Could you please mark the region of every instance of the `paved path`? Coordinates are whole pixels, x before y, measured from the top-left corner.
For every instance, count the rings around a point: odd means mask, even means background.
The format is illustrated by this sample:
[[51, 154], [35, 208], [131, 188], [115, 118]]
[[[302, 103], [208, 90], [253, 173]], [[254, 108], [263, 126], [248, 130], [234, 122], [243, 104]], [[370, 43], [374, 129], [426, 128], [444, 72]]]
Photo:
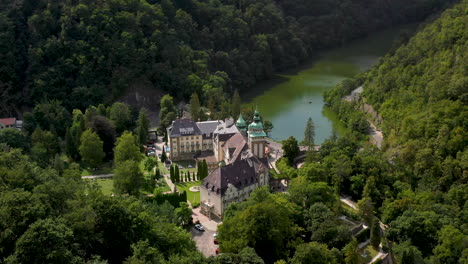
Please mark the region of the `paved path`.
[[170, 179], [170, 175], [168, 174], [164, 174], [163, 177], [167, 184], [171, 190], [172, 193], [176, 191], [176, 188], [172, 181]]
[[357, 205], [356, 203], [349, 198], [348, 197], [340, 196], [341, 203], [342, 202], [346, 204], [352, 208], [356, 210], [358, 210]]
[[370, 134], [372, 138], [372, 143], [376, 145], [378, 149], [381, 149], [383, 140], [383, 134], [375, 125], [370, 119], [367, 119], [370, 125]]
[[272, 167], [278, 175], [281, 172], [277, 169], [276, 165], [276, 161], [283, 156], [282, 145], [283, 144], [274, 141], [268, 138], [267, 137], [266, 142], [267, 145], [270, 149], [270, 158], [268, 158], [268, 161], [271, 169]]
[[95, 175], [83, 176], [80, 178], [85, 179], [96, 179], [109, 178], [113, 178], [114, 174], [103, 174], [101, 175]]
[[204, 226], [205, 230], [204, 232], [200, 232], [193, 227], [191, 229], [192, 238], [195, 242], [198, 250], [205, 256], [207, 257], [216, 255], [215, 251], [218, 245], [214, 244], [214, 233], [216, 233], [218, 225], [222, 222], [217, 222], [209, 219], [204, 215], [200, 213], [200, 208], [196, 208], [192, 210], [192, 217], [194, 222], [198, 221]]

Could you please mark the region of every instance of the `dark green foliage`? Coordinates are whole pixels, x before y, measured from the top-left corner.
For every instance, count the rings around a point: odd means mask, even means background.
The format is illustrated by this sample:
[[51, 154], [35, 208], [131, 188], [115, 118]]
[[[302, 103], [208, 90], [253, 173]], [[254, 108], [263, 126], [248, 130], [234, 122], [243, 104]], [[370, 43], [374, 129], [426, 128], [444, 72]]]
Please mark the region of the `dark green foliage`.
[[174, 183], [175, 183], [174, 170], [174, 166], [171, 165], [170, 168], [170, 180]]
[[371, 228], [370, 244], [372, 245], [374, 249], [378, 250], [380, 242], [381, 242], [381, 228], [379, 222], [377, 218], [374, 218]]
[[32, 145], [31, 152], [31, 156], [40, 166], [45, 167], [51, 163], [59, 149], [59, 145], [57, 137], [49, 131], [45, 131], [38, 127], [31, 136]]
[[286, 157], [289, 163], [289, 165], [292, 165], [294, 162], [294, 160], [299, 153], [299, 149], [297, 140], [293, 137], [291, 135], [288, 139], [283, 141], [282, 143], [283, 145], [284, 157]]
[[224, 253], [214, 258], [214, 257], [208, 259], [208, 263], [213, 264], [237, 263], [240, 264], [264, 264], [265, 262], [258, 256], [253, 248], [247, 247], [246, 247], [236, 254], [232, 253]]
[[160, 129], [164, 132], [162, 133], [166, 134], [166, 129], [172, 122], [174, 120], [177, 118], [177, 110], [175, 106], [173, 101], [173, 97], [169, 95], [166, 95], [161, 98], [160, 103], [160, 107], [161, 107], [159, 115], [160, 123]]
[[290, 262], [292, 264], [304, 264], [302, 263], [319, 264], [324, 263], [333, 264], [337, 263], [337, 262], [332, 252], [325, 245], [315, 242], [310, 242], [312, 243], [298, 245], [294, 255]]
[[91, 120], [86, 126], [97, 133], [100, 138], [103, 142], [103, 149], [106, 154], [106, 160], [110, 160], [113, 158], [115, 142], [116, 142], [116, 131], [115, 127], [110, 120], [105, 117], [101, 116], [94, 116]]
[[80, 139], [81, 144], [80, 145], [79, 150], [82, 160], [93, 168], [97, 167], [101, 164], [105, 154], [103, 151], [103, 143], [100, 139], [97, 134], [88, 129], [88, 130], [84, 131]]
[[142, 159], [142, 155], [138, 146], [137, 145], [137, 140], [133, 134], [127, 131], [126, 131], [117, 140], [114, 152], [114, 165], [117, 166], [121, 163], [125, 161], [131, 160], [137, 162], [138, 162]]
[[[109, 116], [110, 120], [115, 124], [116, 130], [119, 134], [121, 133], [129, 127], [131, 120], [131, 115], [130, 110], [126, 104], [122, 103], [116, 102], [111, 107]], [[144, 124], [139, 124], [142, 125]]]
[[253, 247], [259, 256], [267, 262], [270, 263], [288, 255], [288, 251], [296, 242], [296, 238], [298, 230], [298, 226], [292, 222], [296, 208], [293, 204], [279, 195], [271, 195], [265, 187], [256, 189], [247, 201], [241, 204], [237, 209], [231, 208], [231, 216], [225, 217], [223, 223], [218, 229], [221, 252], [230, 253], [237, 253], [246, 246]]
[[175, 183], [179, 183], [181, 181], [180, 177], [180, 173], [178, 165], [173, 166], [175, 167], [174, 170], [174, 177]]
[[137, 125], [136, 132], [139, 144], [142, 145], [146, 144], [148, 140], [149, 121], [148, 112], [145, 108], [142, 108], [139, 112], [138, 119], [136, 125]]
[[181, 202], [186, 202], [187, 200], [187, 196], [185, 190], [182, 194], [177, 192], [173, 193], [161, 194], [151, 197], [146, 197], [146, 199], [150, 201], [152, 200], [156, 202], [158, 204], [162, 204], [166, 201], [170, 203], [171, 205], [175, 207], [179, 207]]
[[143, 174], [140, 169], [137, 162], [133, 160], [126, 160], [121, 162], [116, 166], [114, 178], [114, 189], [119, 193], [123, 194], [127, 193], [131, 195], [139, 195], [139, 191], [142, 186], [144, 181]]
[[313, 121], [311, 117], [309, 117], [309, 118], [307, 121], [304, 133], [304, 139], [302, 143], [302, 145], [308, 146], [310, 147], [314, 145], [315, 131], [315, 127]]
[[360, 232], [356, 235], [356, 238], [359, 243], [361, 243], [369, 239], [370, 237], [370, 228], [366, 228], [368, 229], [365, 229]]
[[193, 93], [191, 96], [190, 101], [190, 112], [192, 120], [197, 121], [203, 121], [201, 118], [200, 114], [201, 110], [200, 101], [197, 93]]
[[12, 148], [19, 148], [28, 151], [30, 147], [30, 140], [28, 136], [23, 132], [15, 128], [6, 128], [0, 130], [0, 143], [6, 144], [7, 145]]
[[187, 98], [196, 91], [205, 103], [212, 98], [219, 100], [227, 94], [232, 94], [232, 88], [247, 91], [257, 82], [273, 76], [274, 72], [292, 68], [324, 47], [336, 46], [384, 27], [401, 23], [419, 21], [451, 2], [440, 0], [408, 1], [398, 0], [388, 4], [383, 0], [367, 2], [351, 1], [293, 1], [229, 2], [215, 3], [199, 1], [121, 1], [113, 0], [92, 2], [57, 1], [53, 3], [40, 1], [17, 4], [7, 0], [0, 8], [0, 55], [0, 86], [4, 92], [4, 103], [0, 108], [2, 114], [13, 113], [18, 106], [31, 105], [45, 99], [60, 99], [67, 109], [84, 109], [90, 105], [112, 102], [121, 96], [127, 88], [136, 88], [142, 86], [171, 93], [179, 98]]
[[6, 259], [6, 263], [70, 263], [79, 259], [78, 257], [73, 256], [72, 247], [73, 231], [68, 227], [63, 219], [54, 219], [48, 218], [43, 220], [39, 220], [33, 224], [29, 226], [28, 230], [17, 240], [15, 247], [15, 253]]

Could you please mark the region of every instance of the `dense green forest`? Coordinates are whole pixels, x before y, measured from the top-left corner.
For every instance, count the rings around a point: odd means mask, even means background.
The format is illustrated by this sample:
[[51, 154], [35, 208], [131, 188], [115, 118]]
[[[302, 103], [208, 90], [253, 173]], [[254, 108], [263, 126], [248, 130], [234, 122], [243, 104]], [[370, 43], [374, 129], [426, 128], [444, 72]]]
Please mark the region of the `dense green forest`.
[[2, 98], [0, 115], [21, 115], [25, 107], [29, 109], [39, 102], [56, 99], [62, 102], [68, 111], [77, 108], [83, 110], [89, 106], [114, 102], [129, 87], [137, 86], [164, 91], [180, 99], [186, 98], [196, 91], [206, 105], [210, 98], [218, 98], [232, 94], [233, 90], [247, 90], [258, 81], [271, 77], [274, 72], [288, 69], [313, 56], [318, 49], [338, 45], [381, 28], [401, 23], [420, 21], [437, 10], [446, 7], [450, 0], [401, 0], [395, 1], [321, 0], [317, 1], [297, 0], [293, 1], [271, 0], [252, 1], [144, 0], [75, 1], [69, 0], [40, 0], [8, 1], [0, 2], [0, 86]]
[[[468, 1], [464, 1], [447, 10], [436, 20], [431, 22], [399, 48], [382, 58], [377, 65], [368, 72], [342, 83], [325, 95], [328, 106], [340, 115], [341, 119], [350, 126], [371, 117], [359, 112], [363, 103], [371, 104], [382, 117], [380, 125], [384, 134], [383, 154], [372, 163], [361, 159], [357, 161], [342, 182], [349, 185], [340, 190], [362, 201], [367, 197], [362, 197], [359, 188], [371, 181], [375, 189], [369, 195], [375, 213], [384, 223], [388, 224], [387, 237], [397, 245], [404, 245], [408, 250], [395, 249], [403, 263], [422, 263], [423, 261], [433, 263], [467, 263], [468, 229], [467, 223], [468, 201], [468, 154], [467, 150], [468, 136], [468, 92], [467, 88], [468, 82], [468, 33], [467, 29], [468, 13]], [[357, 103], [345, 102], [343, 97], [362, 84], [364, 88], [362, 100]], [[367, 137], [363, 133], [357, 135], [358, 139]], [[408, 253], [412, 262], [408, 262]]]
[[[211, 110], [209, 101], [246, 88], [278, 71], [296, 65], [319, 49], [340, 43], [388, 25], [421, 20], [446, 5], [448, 1], [259, 1], [123, 1], [39, 1], [0, 1], [0, 87], [2, 96], [1, 113], [12, 114], [26, 106], [31, 110], [24, 115], [24, 130], [0, 129], [0, 263], [256, 263], [341, 263], [358, 264], [364, 262], [357, 244], [369, 239], [375, 249], [381, 241], [383, 250], [391, 253], [396, 263], [464, 264], [468, 262], [467, 108], [468, 0], [448, 9], [412, 38], [402, 40], [402, 46], [385, 57], [371, 70], [341, 84], [325, 95], [326, 103], [355, 132], [340, 138], [333, 137], [322, 144], [319, 151], [309, 151], [304, 167], [292, 170], [288, 193], [273, 193], [267, 188], [258, 188], [246, 202], [232, 204], [227, 210], [218, 235], [222, 256], [204, 258], [190, 238], [191, 210], [183, 203], [173, 205], [158, 198], [149, 199], [139, 191], [155, 179], [143, 177], [141, 146], [147, 142], [148, 118], [145, 110], [137, 111], [122, 103], [112, 103], [127, 87], [136, 83], [165, 91], [179, 98], [196, 97]], [[385, 140], [382, 152], [366, 142], [366, 115], [358, 111], [361, 103], [347, 103], [341, 99], [359, 85], [364, 85], [364, 99], [381, 114]], [[115, 169], [115, 196], [104, 195], [95, 183], [81, 180], [82, 167], [99, 167], [110, 162]], [[177, 111], [173, 97], [166, 95], [161, 101], [162, 127], [174, 119]], [[369, 225], [368, 231], [355, 236], [344, 217]], [[220, 118], [240, 111], [240, 100], [230, 106], [218, 107]], [[340, 203], [340, 195], [348, 195], [358, 202], [356, 211]], [[203, 113], [192, 104], [193, 113]], [[285, 158], [281, 167], [291, 166]]]

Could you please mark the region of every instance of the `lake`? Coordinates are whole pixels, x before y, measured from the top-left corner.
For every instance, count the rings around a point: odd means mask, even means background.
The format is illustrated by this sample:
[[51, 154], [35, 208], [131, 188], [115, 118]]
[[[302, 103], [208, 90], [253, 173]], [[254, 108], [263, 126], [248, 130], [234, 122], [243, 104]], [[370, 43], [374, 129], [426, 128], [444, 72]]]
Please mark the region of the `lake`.
[[390, 49], [395, 39], [399, 36], [399, 32], [403, 29], [415, 28], [413, 24], [382, 31], [365, 38], [354, 41], [342, 47], [321, 52], [315, 59], [302, 65], [291, 73], [279, 74], [272, 80], [261, 83], [253, 89], [252, 93], [243, 95], [247, 104], [257, 105], [260, 112], [264, 119], [269, 120], [273, 123], [274, 127], [269, 136], [275, 140], [283, 140], [293, 135], [298, 141], [303, 140], [305, 126], [307, 119], [311, 117], [315, 125], [315, 143], [320, 144], [331, 136], [334, 130], [338, 136], [342, 135], [346, 130], [335, 114], [324, 108], [323, 93], [345, 79], [367, 70], [375, 64], [380, 56], [385, 55]]

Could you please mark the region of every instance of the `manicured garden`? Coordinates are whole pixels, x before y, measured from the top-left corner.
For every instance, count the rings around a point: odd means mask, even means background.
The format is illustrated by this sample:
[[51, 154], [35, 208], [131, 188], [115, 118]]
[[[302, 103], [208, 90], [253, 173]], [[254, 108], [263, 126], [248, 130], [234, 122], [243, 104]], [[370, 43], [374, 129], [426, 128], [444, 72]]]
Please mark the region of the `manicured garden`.
[[187, 200], [190, 201], [190, 202], [194, 208], [199, 206], [200, 202], [200, 192], [194, 192], [190, 191], [190, 187], [197, 186], [199, 186], [201, 182], [199, 181], [195, 181], [193, 182], [188, 182], [180, 183], [176, 184], [176, 187], [180, 193], [181, 192], [186, 191], [187, 195]]

